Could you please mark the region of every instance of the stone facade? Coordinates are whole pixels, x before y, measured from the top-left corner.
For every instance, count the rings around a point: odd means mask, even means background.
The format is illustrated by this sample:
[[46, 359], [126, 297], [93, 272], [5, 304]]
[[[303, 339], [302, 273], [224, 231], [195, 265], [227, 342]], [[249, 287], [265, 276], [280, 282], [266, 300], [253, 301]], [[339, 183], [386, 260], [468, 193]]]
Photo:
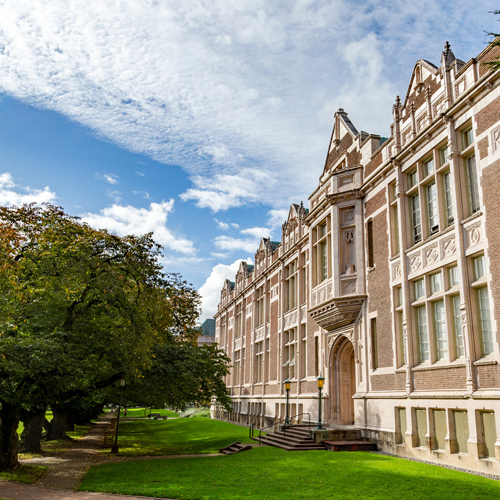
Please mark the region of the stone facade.
[[242, 262], [234, 282], [225, 281], [216, 318], [216, 340], [232, 359], [232, 372], [226, 380], [234, 401], [234, 412], [230, 414], [213, 407], [213, 417], [265, 426], [284, 418], [286, 398], [284, 380], [291, 379], [290, 412], [296, 421], [318, 420], [317, 375], [325, 375], [323, 419], [327, 424], [356, 425], [384, 451], [500, 474], [500, 302], [500, 199], [496, 198], [500, 183], [500, 75], [484, 68], [498, 50], [490, 46], [468, 63], [456, 59], [447, 43], [439, 67], [421, 59], [416, 63], [405, 100], [395, 99], [390, 139], [358, 131], [342, 109], [338, 110], [323, 172], [306, 208], [292, 204], [279, 244], [263, 238], [255, 256], [255, 267]]

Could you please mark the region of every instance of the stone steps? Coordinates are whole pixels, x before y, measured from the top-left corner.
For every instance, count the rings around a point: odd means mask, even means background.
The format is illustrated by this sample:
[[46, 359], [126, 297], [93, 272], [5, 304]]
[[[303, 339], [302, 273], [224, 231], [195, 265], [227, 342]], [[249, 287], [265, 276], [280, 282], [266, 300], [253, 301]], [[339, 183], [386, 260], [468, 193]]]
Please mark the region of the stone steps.
[[328, 440], [323, 442], [327, 450], [332, 451], [376, 451], [377, 449], [376, 444], [368, 440], [350, 440], [342, 441]]
[[239, 442], [235, 442], [228, 446], [219, 450], [219, 452], [227, 455], [231, 455], [240, 452], [249, 450], [253, 447], [252, 446], [247, 444], [245, 445], [238, 441]]

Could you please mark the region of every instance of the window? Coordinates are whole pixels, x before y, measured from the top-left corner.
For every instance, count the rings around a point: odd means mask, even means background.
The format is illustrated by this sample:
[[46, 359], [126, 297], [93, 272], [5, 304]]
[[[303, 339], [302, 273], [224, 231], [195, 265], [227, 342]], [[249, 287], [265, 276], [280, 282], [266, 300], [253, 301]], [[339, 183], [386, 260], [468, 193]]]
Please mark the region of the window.
[[454, 223], [453, 208], [453, 199], [451, 183], [451, 177], [449, 172], [444, 174], [443, 179], [444, 193], [445, 203], [446, 221], [447, 227]]
[[465, 355], [464, 339], [462, 326], [461, 323], [460, 297], [461, 296], [456, 295], [452, 297], [453, 320], [454, 324], [455, 341], [456, 355], [457, 358], [463, 358]]
[[292, 329], [284, 332], [284, 354], [283, 358], [284, 362], [283, 364], [284, 370], [284, 377], [292, 380], [295, 376], [295, 347], [296, 341], [295, 336], [296, 330]]
[[315, 376], [319, 376], [319, 338], [317, 335], [314, 340], [315, 346]]
[[239, 385], [240, 381], [240, 365], [241, 361], [240, 356], [240, 350], [234, 352], [233, 374], [233, 385]]
[[475, 156], [473, 155], [466, 159], [466, 166], [468, 186], [469, 200], [470, 210], [472, 214], [480, 210], [480, 206], [478, 184], [477, 171], [476, 167]]
[[432, 294], [442, 291], [442, 276], [441, 272], [434, 274], [430, 276], [431, 291], [431, 295]]
[[485, 262], [484, 255], [479, 256], [473, 259], [474, 275], [474, 280], [477, 280], [476, 281], [485, 276]]
[[434, 312], [434, 328], [436, 341], [437, 353], [437, 359], [439, 360], [448, 359], [448, 343], [446, 327], [444, 301], [440, 301], [434, 302], [433, 306]]
[[496, 427], [495, 424], [495, 416], [493, 412], [486, 412], [482, 411], [480, 414], [483, 448], [483, 458], [495, 458]]
[[469, 431], [467, 411], [457, 410], [452, 411], [453, 418], [453, 422], [455, 433], [455, 440], [454, 442], [455, 448], [454, 452], [457, 453], [468, 454], [468, 449], [467, 444], [469, 437]]
[[458, 268], [457, 266], [453, 266], [448, 269], [449, 288], [450, 287], [451, 288], [458, 285], [459, 284], [458, 275]]
[[397, 421], [399, 429], [399, 431], [397, 435], [397, 443], [395, 444], [404, 444], [405, 442], [405, 437], [407, 428], [406, 415], [406, 409], [404, 408], [397, 408]]
[[414, 186], [418, 183], [418, 178], [417, 169], [414, 170], [408, 174], [408, 188], [412, 188]]
[[487, 287], [477, 288], [477, 298], [480, 320], [479, 325], [481, 337], [483, 354], [486, 355], [493, 353], [493, 338], [489, 305], [488, 291]]
[[446, 146], [439, 149], [439, 154], [440, 166], [442, 166], [446, 163], [448, 162], [448, 158], [449, 150], [448, 146]]
[[416, 194], [411, 197], [412, 222], [413, 242], [414, 243], [421, 241], [422, 237], [421, 217], [420, 212], [420, 205], [419, 196], [420, 195]]
[[317, 227], [316, 234], [316, 242], [315, 247], [316, 257], [317, 279], [317, 284], [321, 283], [328, 278], [328, 245], [329, 241], [328, 224], [326, 220], [325, 222]]
[[235, 338], [240, 338], [242, 334], [243, 313], [242, 312], [243, 306], [241, 303], [236, 306], [235, 327]]
[[416, 447], [425, 447], [426, 445], [427, 424], [426, 413], [426, 409], [415, 409], [416, 435]]
[[377, 333], [376, 318], [372, 318], [370, 321], [371, 334], [372, 360], [372, 369], [375, 370], [378, 366], [378, 354], [377, 337]]
[[296, 265], [294, 261], [285, 268], [285, 273], [286, 277], [285, 288], [286, 291], [285, 296], [285, 311], [288, 311], [296, 307]]
[[264, 340], [259, 342], [255, 343], [255, 356], [254, 367], [255, 383], [259, 383], [263, 382], [263, 374], [264, 344]]
[[427, 199], [427, 203], [429, 230], [429, 234], [433, 234], [439, 230], [438, 215], [438, 205], [436, 189], [436, 185], [434, 182], [426, 186]]
[[419, 280], [414, 282], [414, 290], [415, 300], [417, 300], [423, 297], [424, 297], [424, 281], [425, 280], [421, 279]]
[[258, 327], [264, 324], [265, 304], [265, 299], [264, 286], [262, 286], [256, 290], [256, 308], [255, 327]]
[[301, 327], [301, 335], [300, 360], [300, 378], [305, 378], [307, 373], [306, 370], [307, 351], [306, 340], [306, 324], [302, 324]]
[[421, 363], [425, 362], [430, 360], [429, 343], [429, 338], [427, 324], [427, 315], [425, 306], [421, 306], [416, 308], [417, 320], [417, 326], [419, 345], [419, 359]]
[[374, 257], [373, 236], [373, 220], [369, 220], [367, 223], [367, 232], [368, 254], [368, 267], [373, 269], [374, 265]]
[[434, 444], [433, 449], [440, 450], [445, 450], [445, 438], [447, 434], [446, 414], [444, 410], [433, 410], [434, 432]]
[[462, 132], [462, 141], [463, 149], [465, 149], [472, 144], [474, 139], [473, 134], [472, 127], [468, 127], [465, 131]]
[[424, 178], [434, 173], [434, 161], [432, 158], [423, 162], [423, 166]]

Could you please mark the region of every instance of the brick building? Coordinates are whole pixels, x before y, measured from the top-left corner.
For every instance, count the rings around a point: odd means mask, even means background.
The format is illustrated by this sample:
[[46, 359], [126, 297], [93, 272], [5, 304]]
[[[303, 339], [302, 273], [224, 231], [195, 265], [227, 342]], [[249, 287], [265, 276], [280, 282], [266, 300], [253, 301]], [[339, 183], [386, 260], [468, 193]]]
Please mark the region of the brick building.
[[358, 131], [342, 108], [337, 112], [323, 172], [306, 208], [302, 205], [291, 205], [280, 243], [262, 239], [252, 267], [242, 262], [234, 282], [225, 281], [216, 318], [216, 340], [232, 359], [232, 372], [225, 380], [232, 393], [235, 411], [231, 414], [212, 408], [213, 417], [263, 426], [285, 417], [285, 379], [291, 379], [290, 415], [309, 413], [313, 420], [318, 419], [317, 375], [325, 375], [323, 419], [328, 425], [355, 425], [367, 437], [377, 441], [380, 449], [401, 455], [500, 473], [500, 349], [500, 197], [500, 72], [491, 72], [484, 63], [499, 56], [498, 48], [491, 46], [466, 63], [456, 58], [446, 43], [439, 68], [423, 59], [416, 63], [405, 98], [395, 100], [390, 139]]

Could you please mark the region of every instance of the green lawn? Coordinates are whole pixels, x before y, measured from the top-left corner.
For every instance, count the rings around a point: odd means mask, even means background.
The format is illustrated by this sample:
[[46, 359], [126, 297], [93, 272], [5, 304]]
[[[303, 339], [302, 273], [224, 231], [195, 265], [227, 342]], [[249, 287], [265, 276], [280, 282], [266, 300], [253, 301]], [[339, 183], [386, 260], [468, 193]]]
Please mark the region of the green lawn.
[[[148, 416], [150, 412], [149, 408], [146, 409], [142, 408], [129, 408], [127, 411], [127, 418], [132, 417], [137, 417], [137, 418], [141, 417], [143, 418]], [[169, 418], [175, 418], [179, 416], [179, 414], [175, 412], [170, 410], [160, 409], [152, 409], [151, 412], [152, 413], [160, 414], [161, 416], [165, 416]], [[123, 417], [123, 409], [121, 414]]]
[[120, 421], [118, 442], [121, 455], [151, 455], [205, 453], [214, 453], [235, 441], [252, 442], [248, 436], [249, 432], [247, 428], [228, 423], [206, 418], [179, 418], [168, 420], [126, 420]]
[[20, 482], [27, 483], [33, 483], [45, 472], [46, 468], [42, 466], [26, 465], [21, 465], [12, 471], [6, 472], [0, 472], [0, 479]]
[[248, 498], [266, 500], [283, 498], [288, 500], [311, 499], [317, 500], [328, 499], [352, 500], [357, 499], [391, 499], [494, 500], [500, 499], [500, 482], [435, 466], [364, 452], [344, 452], [336, 453], [324, 451], [287, 452], [276, 448], [262, 447], [231, 456], [190, 458], [125, 462], [91, 467], [79, 489], [84, 490], [135, 495], [204, 500], [214, 499], [230, 500]]

